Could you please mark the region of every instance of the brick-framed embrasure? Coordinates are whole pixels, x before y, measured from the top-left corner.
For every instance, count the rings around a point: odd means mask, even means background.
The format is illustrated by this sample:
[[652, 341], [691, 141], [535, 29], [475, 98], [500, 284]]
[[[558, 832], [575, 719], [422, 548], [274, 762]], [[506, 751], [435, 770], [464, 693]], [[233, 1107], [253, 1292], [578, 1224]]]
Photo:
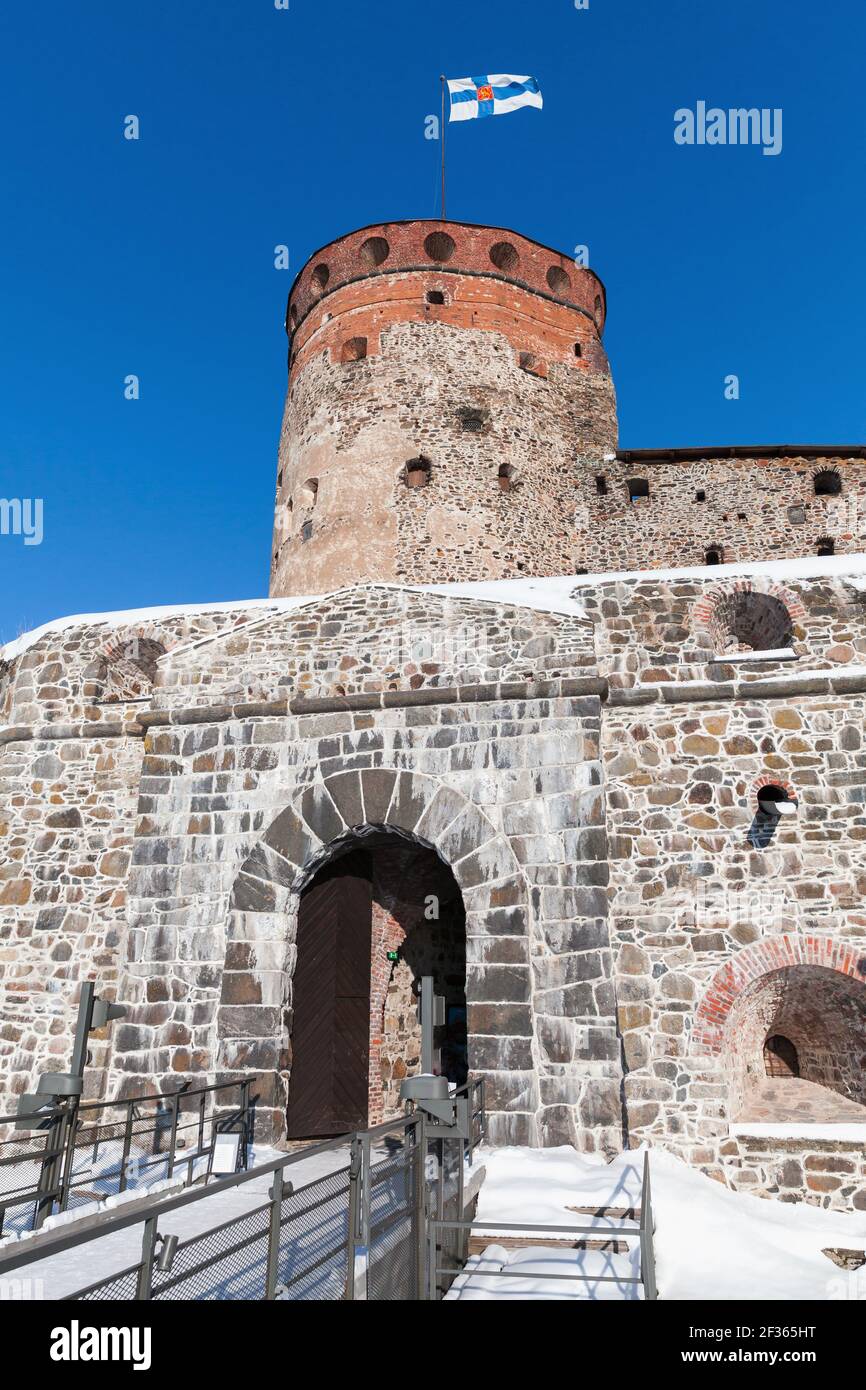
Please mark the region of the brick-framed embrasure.
[[788, 934], [771, 936], [741, 950], [721, 967], [712, 978], [696, 1010], [692, 1044], [695, 1052], [719, 1056], [726, 1045], [726, 1033], [732, 1011], [742, 994], [763, 976], [789, 967], [814, 966], [838, 972], [866, 986], [866, 953], [850, 944], [824, 936]]
[[700, 646], [722, 654], [729, 646], [733, 633], [732, 618], [737, 608], [751, 599], [767, 611], [757, 614], [756, 629], [766, 629], [766, 640], [759, 645], [750, 643], [756, 650], [786, 646], [806, 618], [806, 610], [800, 598], [785, 586], [760, 576], [731, 578], [714, 585], [703, 593], [692, 606], [689, 625]]

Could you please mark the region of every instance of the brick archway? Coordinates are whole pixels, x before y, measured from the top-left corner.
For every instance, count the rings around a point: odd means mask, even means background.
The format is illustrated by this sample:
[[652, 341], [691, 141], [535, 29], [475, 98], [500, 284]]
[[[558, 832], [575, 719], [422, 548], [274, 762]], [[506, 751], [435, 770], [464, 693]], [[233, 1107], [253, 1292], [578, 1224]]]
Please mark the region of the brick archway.
[[[434, 777], [390, 769], [365, 769], [337, 773], [302, 789], [291, 805], [276, 816], [240, 868], [231, 891], [217, 1028], [220, 1076], [230, 1077], [254, 1070], [263, 1076], [257, 1130], [264, 1138], [282, 1138], [290, 1067], [288, 1039], [291, 1028], [292, 987], [296, 958], [297, 913], [301, 891], [350, 838], [363, 843], [364, 836], [387, 830], [434, 851], [451, 872], [465, 903], [467, 945], [485, 935], [490, 906], [510, 920], [509, 931], [520, 937], [528, 931], [529, 912], [525, 880], [509, 842], [467, 797]], [[469, 1067], [496, 1071], [528, 1068], [532, 1041], [526, 1036], [511, 1040], [509, 1020], [515, 1009], [494, 1001], [531, 998], [528, 951], [521, 962], [489, 967], [481, 950], [467, 956], [466, 1000], [470, 1017]]]
[[696, 1012], [693, 1033], [693, 1047], [699, 1053], [719, 1056], [724, 1048], [732, 1011], [741, 995], [763, 977], [788, 967], [814, 966], [837, 972], [866, 986], [866, 950], [823, 936], [797, 935], [768, 936], [762, 941], [742, 949], [719, 969], [710, 981]]
[[[797, 595], [789, 589], [763, 576], [733, 578], [714, 585], [701, 594], [692, 606], [689, 625], [701, 644], [719, 653], [739, 645], [738, 636], [745, 645], [755, 650], [787, 646], [793, 630], [802, 624], [806, 616], [805, 608]], [[744, 624], [747, 631], [738, 631]]]

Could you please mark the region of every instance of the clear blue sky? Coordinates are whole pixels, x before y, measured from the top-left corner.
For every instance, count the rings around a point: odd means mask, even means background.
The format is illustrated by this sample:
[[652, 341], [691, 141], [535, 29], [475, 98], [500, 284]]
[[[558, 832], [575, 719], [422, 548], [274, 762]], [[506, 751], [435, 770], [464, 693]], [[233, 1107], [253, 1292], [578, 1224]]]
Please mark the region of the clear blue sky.
[[[39, 547], [0, 535], [0, 639], [60, 614], [266, 594], [278, 432], [286, 377], [285, 302], [292, 277], [312, 250], [341, 232], [374, 221], [436, 214], [439, 146], [424, 139], [424, 116], [438, 110], [438, 74], [529, 73], [540, 79], [546, 109], [449, 127], [449, 215], [512, 227], [566, 251], [585, 242], [610, 298], [606, 340], [619, 392], [622, 447], [864, 440], [864, 68], [866, 6], [801, 0], [595, 0], [582, 12], [569, 0], [435, 0], [293, 0], [287, 13], [268, 0], [7, 1], [0, 16], [2, 167], [3, 370], [0, 374], [0, 497], [43, 497], [45, 538]], [[679, 147], [673, 142], [674, 111], [698, 102], [783, 109], [783, 151], [773, 158], [752, 147]], [[123, 380], [131, 372], [141, 379], [141, 400], [124, 401]], [[731, 372], [741, 379], [740, 401], [725, 401], [722, 381]], [[290, 246], [291, 271], [274, 269], [273, 247]], [[122, 138], [127, 114], [141, 117], [139, 142]]]

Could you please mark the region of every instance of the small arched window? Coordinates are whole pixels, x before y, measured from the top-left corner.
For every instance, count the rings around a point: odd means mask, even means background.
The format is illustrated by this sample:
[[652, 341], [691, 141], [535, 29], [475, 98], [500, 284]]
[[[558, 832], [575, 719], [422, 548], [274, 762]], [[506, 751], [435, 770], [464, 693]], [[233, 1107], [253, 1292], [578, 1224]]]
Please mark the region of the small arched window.
[[710, 566], [719, 565], [723, 563], [723, 552], [721, 546], [712, 546], [705, 551], [705, 565]]
[[715, 651], [719, 653], [775, 650], [790, 646], [793, 640], [793, 626], [791, 617], [785, 603], [775, 595], [744, 589], [735, 588], [728, 592], [720, 595], [714, 603], [710, 623], [710, 633]]
[[833, 539], [825, 536], [818, 539], [816, 550], [818, 556], [831, 556], [835, 554], [835, 543]]
[[498, 473], [498, 486], [502, 492], [513, 490], [516, 482], [514, 469], [509, 463], [503, 463], [499, 466]]
[[314, 478], [306, 479], [302, 489], [301, 498], [302, 503], [307, 509], [311, 510], [315, 507], [317, 499], [319, 484], [318, 479]]

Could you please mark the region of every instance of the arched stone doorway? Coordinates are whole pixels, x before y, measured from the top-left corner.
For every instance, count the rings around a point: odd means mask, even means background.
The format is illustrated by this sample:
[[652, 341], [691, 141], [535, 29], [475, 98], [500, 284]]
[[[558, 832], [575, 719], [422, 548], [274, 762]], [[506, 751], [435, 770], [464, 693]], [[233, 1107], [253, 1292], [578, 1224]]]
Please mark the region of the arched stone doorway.
[[[292, 1062], [289, 1040], [292, 1034], [299, 906], [304, 890], [355, 836], [372, 844], [371, 837], [393, 832], [435, 854], [452, 875], [465, 909], [467, 1067], [487, 1080], [488, 1132], [496, 1142], [537, 1142], [539, 1088], [533, 1055], [535, 1027], [530, 970], [530, 909], [526, 880], [507, 838], [469, 798], [437, 777], [401, 770], [379, 768], [342, 771], [297, 790], [292, 804], [273, 814], [255, 813], [261, 837], [241, 863], [232, 887], [226, 920], [224, 969], [213, 971], [220, 994], [216, 1020], [217, 1075], [225, 1079], [256, 1074], [256, 1135], [269, 1141], [284, 1139]], [[383, 1110], [398, 1080], [390, 1063], [388, 1027], [400, 1034], [402, 1015], [383, 1014], [384, 1049], [379, 1062], [387, 1067], [382, 1097]], [[405, 954], [415, 976], [422, 962], [411, 958], [411, 944]]]
[[431, 848], [397, 831], [382, 830], [350, 835], [331, 847], [333, 856], [314, 875], [301, 892], [297, 923], [286, 1134], [289, 1139], [334, 1135], [381, 1122], [401, 1113], [400, 1082], [420, 1069], [420, 1037], [417, 996], [421, 976], [432, 975], [436, 991], [445, 996], [446, 1021], [437, 1038], [441, 1055], [436, 1069], [460, 1086], [467, 1078], [465, 910], [459, 888], [450, 869]]

